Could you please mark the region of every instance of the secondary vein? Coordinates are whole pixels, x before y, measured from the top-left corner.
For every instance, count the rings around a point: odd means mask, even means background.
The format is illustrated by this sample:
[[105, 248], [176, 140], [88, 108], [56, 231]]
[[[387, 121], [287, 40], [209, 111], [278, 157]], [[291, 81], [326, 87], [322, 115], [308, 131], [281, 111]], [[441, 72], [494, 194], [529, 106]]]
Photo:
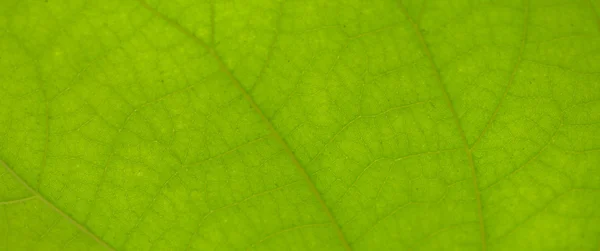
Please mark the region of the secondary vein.
[[0, 165], [4, 166], [7, 171], [28, 190], [36, 197], [38, 198], [49, 207], [55, 211], [70, 222], [81, 231], [89, 236], [107, 249], [114, 251], [116, 250], [109, 244], [96, 235], [92, 232], [86, 227], [78, 222], [73, 218], [69, 215], [56, 206], [34, 189], [22, 178], [2, 160], [0, 160]]
[[590, 6], [590, 8], [594, 15], [595, 16], [598, 30], [600, 31], [600, 16], [596, 10], [595, 11], [595, 7], [591, 0], [588, 0], [588, 2]]
[[141, 5], [157, 17], [161, 19], [183, 34], [188, 37], [201, 46], [212, 56], [219, 65], [220, 70], [228, 76], [235, 86], [243, 95], [253, 109], [261, 118], [275, 139], [280, 143], [284, 150], [290, 158], [296, 168], [308, 185], [310, 190], [316, 198], [332, 223], [342, 244], [346, 250], [352, 250], [345, 236], [335, 218], [316, 187], [314, 183], [291, 149], [287, 142], [283, 139], [281, 135], [275, 128], [271, 122], [266, 116], [262, 110], [256, 103], [252, 97], [239, 81], [232, 73], [225, 64], [221, 57], [217, 53], [214, 48], [211, 47], [191, 32], [172, 19], [159, 12], [142, 0], [137, 0]]
[[477, 137], [474, 141], [470, 148], [472, 150], [488, 131], [494, 121], [503, 102], [506, 98], [511, 87], [515, 81], [517, 72], [523, 60], [523, 56], [525, 47], [527, 40], [528, 35], [529, 9], [529, 0], [524, 0], [525, 9], [523, 29], [523, 34], [517, 58], [515, 65], [512, 70], [509, 81], [501, 97], [492, 114], [481, 133]]
[[471, 171], [478, 209], [478, 216], [480, 224], [480, 236], [482, 244], [482, 249], [483, 251], [487, 250], [485, 228], [483, 216], [481, 197], [478, 185], [476, 171], [475, 169], [471, 150], [468, 143], [464, 130], [461, 125], [460, 121], [449, 94], [445, 86], [443, 85], [441, 76], [439, 70], [432, 57], [431, 52], [418, 25], [410, 16], [406, 8], [401, 1], [397, 1], [400, 9], [415, 31], [423, 51], [435, 73], [436, 81], [443, 93], [444, 98], [448, 106], [451, 111], [462, 140], [465, 152], [469, 162], [469, 166]]
[[5, 201], [0, 202], [0, 205], [4, 205], [15, 204], [24, 202], [37, 198], [37, 196], [31, 196], [29, 197], [18, 199], [13, 200]]

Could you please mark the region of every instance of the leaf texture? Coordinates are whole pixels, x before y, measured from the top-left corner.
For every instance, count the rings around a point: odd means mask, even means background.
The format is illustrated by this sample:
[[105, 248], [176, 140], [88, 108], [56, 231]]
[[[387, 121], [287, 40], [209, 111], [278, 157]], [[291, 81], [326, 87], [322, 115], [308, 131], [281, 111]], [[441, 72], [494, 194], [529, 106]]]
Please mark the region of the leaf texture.
[[600, 250], [600, 3], [596, 0], [465, 0], [299, 1], [79, 0], [0, 0], [0, 250]]

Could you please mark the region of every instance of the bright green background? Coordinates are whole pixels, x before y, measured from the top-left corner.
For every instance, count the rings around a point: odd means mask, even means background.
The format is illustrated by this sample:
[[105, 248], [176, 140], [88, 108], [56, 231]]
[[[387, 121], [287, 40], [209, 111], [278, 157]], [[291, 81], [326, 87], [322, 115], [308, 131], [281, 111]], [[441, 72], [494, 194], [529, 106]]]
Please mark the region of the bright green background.
[[0, 0], [0, 160], [0, 250], [372, 250], [599, 250], [600, 238], [600, 22], [599, 0], [515, 0], [339, 1], [155, 0], [146, 2], [126, 0]]

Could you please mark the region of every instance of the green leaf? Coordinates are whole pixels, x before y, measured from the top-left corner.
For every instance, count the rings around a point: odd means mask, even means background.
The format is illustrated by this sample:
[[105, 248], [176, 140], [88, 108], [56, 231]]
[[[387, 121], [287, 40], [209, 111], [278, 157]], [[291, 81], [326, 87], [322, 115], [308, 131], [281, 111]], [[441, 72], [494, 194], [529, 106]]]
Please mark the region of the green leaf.
[[219, 0], [203, 1], [174, 0], [1, 0], [0, 9], [0, 250], [579, 250], [599, 250], [600, 242], [600, 6], [599, 0], [387, 0], [373, 1]]

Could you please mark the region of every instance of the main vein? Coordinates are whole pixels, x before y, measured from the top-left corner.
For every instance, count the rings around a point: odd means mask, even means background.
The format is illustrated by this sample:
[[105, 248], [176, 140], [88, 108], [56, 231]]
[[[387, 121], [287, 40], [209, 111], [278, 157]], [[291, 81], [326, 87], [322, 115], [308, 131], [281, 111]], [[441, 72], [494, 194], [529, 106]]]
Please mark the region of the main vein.
[[478, 209], [478, 215], [480, 226], [480, 236], [482, 244], [482, 249], [483, 251], [487, 250], [485, 229], [480, 191], [478, 185], [477, 177], [472, 155], [465, 133], [451, 99], [449, 94], [445, 86], [442, 81], [441, 75], [437, 66], [434, 61], [430, 50], [418, 25], [410, 16], [406, 8], [400, 0], [397, 2], [402, 12], [413, 28], [417, 36], [423, 51], [435, 73], [436, 81], [443, 92], [446, 103], [451, 111], [462, 140], [465, 152], [467, 156], [472, 176], [473, 183]]
[[253, 109], [261, 118], [273, 136], [281, 145], [301, 175], [306, 181], [310, 189], [320, 204], [333, 225], [342, 244], [346, 250], [352, 250], [345, 236], [335, 218], [316, 187], [314, 183], [291, 149], [287, 142], [283, 138], [280, 133], [276, 130], [272, 123], [266, 116], [260, 107], [256, 103], [252, 97], [239, 81], [232, 73], [225, 64], [223, 60], [215, 50], [187, 29], [182, 26], [174, 20], [168, 17], [149, 5], [144, 0], [138, 0], [139, 3], [146, 9], [151, 12], [157, 17], [163, 20], [170, 25], [183, 34], [188, 37], [201, 46], [215, 59], [219, 65], [220, 70], [228, 76], [235, 86], [243, 95]]
[[69, 215], [56, 206], [48, 200], [37, 191], [34, 189], [22, 178], [2, 160], [0, 160], [0, 165], [4, 166], [6, 170], [28, 190], [36, 197], [44, 203], [70, 222], [81, 231], [89, 236], [103, 246], [109, 250], [116, 250], [112, 246], [100, 238], [92, 232], [86, 227], [78, 222], [73, 218]]

